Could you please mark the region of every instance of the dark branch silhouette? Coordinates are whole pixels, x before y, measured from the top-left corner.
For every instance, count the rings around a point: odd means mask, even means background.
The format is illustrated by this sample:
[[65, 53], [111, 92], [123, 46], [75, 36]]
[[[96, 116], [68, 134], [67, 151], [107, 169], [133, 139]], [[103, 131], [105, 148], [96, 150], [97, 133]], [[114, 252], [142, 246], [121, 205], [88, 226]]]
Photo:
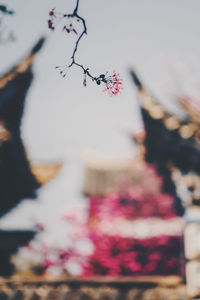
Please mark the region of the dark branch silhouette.
[[[102, 82], [105, 87], [103, 91], [107, 91], [109, 95], [116, 95], [120, 93], [122, 89], [122, 81], [119, 76], [119, 74], [114, 71], [112, 75], [107, 75], [107, 72], [98, 76], [92, 75], [88, 67], [85, 67], [84, 65], [77, 62], [75, 57], [78, 49], [79, 44], [83, 36], [87, 34], [87, 28], [85, 19], [78, 14], [79, 0], [76, 1], [76, 6], [72, 14], [65, 14], [56, 12], [54, 7], [49, 13], [48, 27], [52, 30], [56, 29], [55, 28], [61, 20], [66, 19], [66, 23], [63, 28], [63, 31], [70, 33], [72, 32], [78, 36], [71, 58], [72, 62], [68, 65], [60, 66], [56, 66], [62, 76], [65, 77], [69, 69], [74, 65], [82, 69], [84, 77], [83, 78], [83, 85], [86, 86], [87, 84], [87, 76], [99, 86]], [[80, 34], [76, 29], [76, 22], [82, 23], [83, 30]]]

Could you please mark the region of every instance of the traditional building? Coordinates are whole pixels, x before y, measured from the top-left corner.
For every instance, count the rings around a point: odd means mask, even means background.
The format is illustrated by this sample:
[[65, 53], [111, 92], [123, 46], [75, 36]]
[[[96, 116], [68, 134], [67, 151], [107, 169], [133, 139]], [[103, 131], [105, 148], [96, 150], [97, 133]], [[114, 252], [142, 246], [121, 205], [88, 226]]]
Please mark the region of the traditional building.
[[154, 165], [164, 180], [163, 189], [174, 196], [176, 207], [180, 214], [185, 213], [184, 217], [186, 222], [184, 233], [184, 250], [186, 261], [186, 272], [187, 292], [189, 296], [200, 296], [199, 268], [200, 264], [200, 249], [199, 245], [200, 237], [200, 148], [200, 115], [199, 104], [193, 103], [191, 99], [177, 99], [177, 102], [187, 111], [187, 118], [181, 120], [170, 114], [157, 102], [150, 96], [134, 71], [132, 71], [131, 75], [140, 95], [141, 102], [141, 111], [144, 123], [145, 133], [139, 140], [137, 135], [134, 139], [141, 149], [146, 161]]
[[191, 117], [191, 110], [187, 104], [182, 100], [179, 100], [187, 109], [189, 113], [187, 119], [181, 120], [167, 112], [147, 91], [134, 71], [132, 70], [131, 75], [141, 97], [141, 111], [144, 123], [145, 133], [143, 137], [144, 153], [146, 161], [155, 165], [159, 174], [164, 178], [163, 187], [164, 191], [173, 195], [175, 199], [175, 205], [180, 214], [184, 212], [183, 208], [195, 202], [199, 202], [200, 198], [200, 176], [200, 129], [199, 122], [195, 119]]
[[[54, 165], [44, 164], [36, 165], [29, 162], [26, 153], [21, 136], [20, 130], [24, 109], [27, 92], [32, 82], [33, 78], [32, 64], [37, 53], [44, 43], [44, 38], [41, 38], [33, 48], [25, 59], [0, 78], [0, 216], [2, 216], [16, 206], [19, 202], [25, 198], [35, 198], [37, 189], [41, 184], [45, 183], [53, 177], [57, 173], [60, 168], [61, 164], [52, 164]], [[6, 230], [0, 230], [0, 276], [9, 276], [13, 273], [14, 268], [10, 261], [11, 255], [13, 255], [19, 247], [28, 243], [28, 241], [34, 237], [36, 231], [24, 230], [16, 230], [12, 231]]]

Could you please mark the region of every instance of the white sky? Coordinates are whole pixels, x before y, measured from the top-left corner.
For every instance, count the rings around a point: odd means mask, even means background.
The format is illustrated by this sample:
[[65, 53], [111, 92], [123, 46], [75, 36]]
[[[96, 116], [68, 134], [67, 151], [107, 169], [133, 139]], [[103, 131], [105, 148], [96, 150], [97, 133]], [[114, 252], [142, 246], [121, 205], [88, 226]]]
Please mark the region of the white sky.
[[[115, 157], [132, 157], [134, 150], [131, 142], [121, 129], [122, 126], [127, 125], [135, 130], [141, 126], [141, 120], [139, 112], [136, 94], [128, 72], [130, 67], [134, 66], [151, 90], [167, 105], [174, 111], [175, 107], [170, 93], [182, 92], [183, 87], [178, 85], [174, 87], [177, 82], [181, 85], [181, 81], [175, 76], [174, 63], [179, 66], [179, 70], [184, 76], [188, 74], [188, 70], [183, 63], [189, 62], [196, 77], [200, 78], [199, 56], [200, 50], [199, 34], [200, 22], [199, 14], [200, 10], [200, 0], [170, 0], [166, 1], [156, 0], [80, 0], [79, 14], [86, 19], [88, 34], [81, 41], [76, 57], [79, 62], [90, 68], [91, 73], [97, 75], [115, 70], [120, 73], [124, 83], [124, 89], [119, 97], [110, 97], [102, 92], [102, 88], [89, 80], [86, 89], [82, 84], [82, 72], [74, 66], [64, 80], [53, 67], [69, 62], [72, 53], [75, 40], [73, 34], [50, 32], [47, 27], [48, 11], [55, 6], [58, 11], [69, 13], [73, 11], [75, 4], [75, 0], [28, 0], [6, 0], [6, 4], [16, 11], [16, 15], [9, 20], [9, 26], [15, 29], [17, 42], [0, 47], [0, 73], [2, 73], [25, 55], [36, 41], [43, 34], [47, 35], [48, 39], [43, 49], [38, 56], [34, 65], [35, 79], [27, 97], [26, 108], [22, 126], [22, 133], [29, 157], [33, 160], [52, 160], [67, 159], [65, 166], [58, 178], [39, 191], [38, 201], [26, 202], [22, 203], [12, 216], [3, 221], [4, 226], [25, 226], [35, 218], [35, 214], [42, 219], [48, 208], [48, 219], [52, 221], [52, 216], [57, 214], [66, 204], [81, 198], [80, 193], [83, 176], [83, 164], [82, 157], [85, 150], [91, 149], [100, 154]], [[187, 90], [199, 95], [199, 87], [195, 90], [193, 82], [187, 86]]]

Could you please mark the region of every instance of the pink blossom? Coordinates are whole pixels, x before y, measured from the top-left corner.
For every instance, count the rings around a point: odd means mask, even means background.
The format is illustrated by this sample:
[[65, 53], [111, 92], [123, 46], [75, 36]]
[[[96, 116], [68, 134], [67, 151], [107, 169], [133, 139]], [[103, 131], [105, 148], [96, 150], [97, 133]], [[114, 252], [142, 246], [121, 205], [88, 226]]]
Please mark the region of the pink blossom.
[[52, 8], [50, 12], [49, 11], [49, 16], [52, 17], [56, 17], [55, 12], [55, 8]]
[[56, 18], [55, 9], [54, 7], [49, 13], [50, 19], [48, 19], [48, 25], [49, 29], [54, 30], [55, 29], [55, 25], [54, 22]]
[[64, 17], [64, 14], [62, 13], [56, 12], [54, 7], [49, 13], [49, 17], [50, 17], [48, 20], [48, 25], [49, 29], [54, 30], [55, 30], [55, 28], [58, 24]]
[[[78, 35], [78, 33], [76, 29], [74, 27], [73, 22], [74, 17], [69, 16], [62, 13], [58, 12], [55, 11], [55, 8], [53, 8], [49, 13], [50, 20], [49, 18], [48, 21], [48, 25], [49, 29], [54, 30], [55, 28], [61, 20], [65, 19], [66, 20], [66, 24], [63, 27], [63, 31], [67, 32], [68, 33], [72, 32]], [[76, 22], [78, 22], [80, 21], [77, 17], [76, 20]]]
[[114, 71], [113, 70], [113, 74], [110, 76], [106, 78], [105, 77], [104, 85], [105, 83], [105, 87], [103, 91], [108, 92], [109, 95], [111, 96], [120, 94], [122, 89], [123, 89], [122, 86], [122, 80], [119, 75], [119, 74]]

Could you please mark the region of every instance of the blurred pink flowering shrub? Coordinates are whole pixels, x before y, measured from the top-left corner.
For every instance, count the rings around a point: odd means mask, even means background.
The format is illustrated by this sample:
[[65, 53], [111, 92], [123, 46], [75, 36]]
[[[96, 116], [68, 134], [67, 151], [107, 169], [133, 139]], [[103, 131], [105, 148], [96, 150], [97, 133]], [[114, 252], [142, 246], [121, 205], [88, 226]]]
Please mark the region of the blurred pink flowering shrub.
[[45, 275], [52, 274], [57, 277], [64, 275], [89, 276], [132, 276], [155, 275], [180, 275], [182, 266], [182, 233], [183, 223], [181, 218], [177, 218], [176, 212], [173, 208], [173, 198], [161, 191], [162, 181], [161, 177], [157, 175], [155, 169], [145, 164], [141, 164], [135, 172], [133, 180], [134, 186], [128, 185], [125, 190], [118, 191], [110, 193], [102, 197], [89, 197], [88, 201], [87, 212], [80, 209], [74, 209], [67, 214], [62, 215], [56, 222], [52, 222], [52, 229], [40, 223], [36, 224], [36, 227], [39, 232], [34, 240], [26, 247], [20, 249], [15, 264], [18, 270], [22, 268], [38, 271]]
[[182, 242], [182, 238], [179, 236], [162, 236], [146, 239], [139, 239], [127, 238], [116, 236], [97, 235], [93, 234], [93, 239], [95, 246], [95, 250], [88, 263], [84, 267], [83, 276], [92, 276], [96, 275], [111, 276], [132, 276], [155, 275], [180, 275], [182, 268], [181, 256]]
[[130, 220], [132, 219], [154, 217], [158, 217], [166, 219], [176, 217], [176, 214], [173, 208], [173, 198], [169, 195], [161, 193], [159, 194], [146, 195], [142, 193], [133, 192], [122, 194], [123, 195], [113, 193], [105, 196], [106, 197], [89, 197], [89, 213], [90, 217], [99, 220], [101, 220], [107, 217], [122, 217]]

